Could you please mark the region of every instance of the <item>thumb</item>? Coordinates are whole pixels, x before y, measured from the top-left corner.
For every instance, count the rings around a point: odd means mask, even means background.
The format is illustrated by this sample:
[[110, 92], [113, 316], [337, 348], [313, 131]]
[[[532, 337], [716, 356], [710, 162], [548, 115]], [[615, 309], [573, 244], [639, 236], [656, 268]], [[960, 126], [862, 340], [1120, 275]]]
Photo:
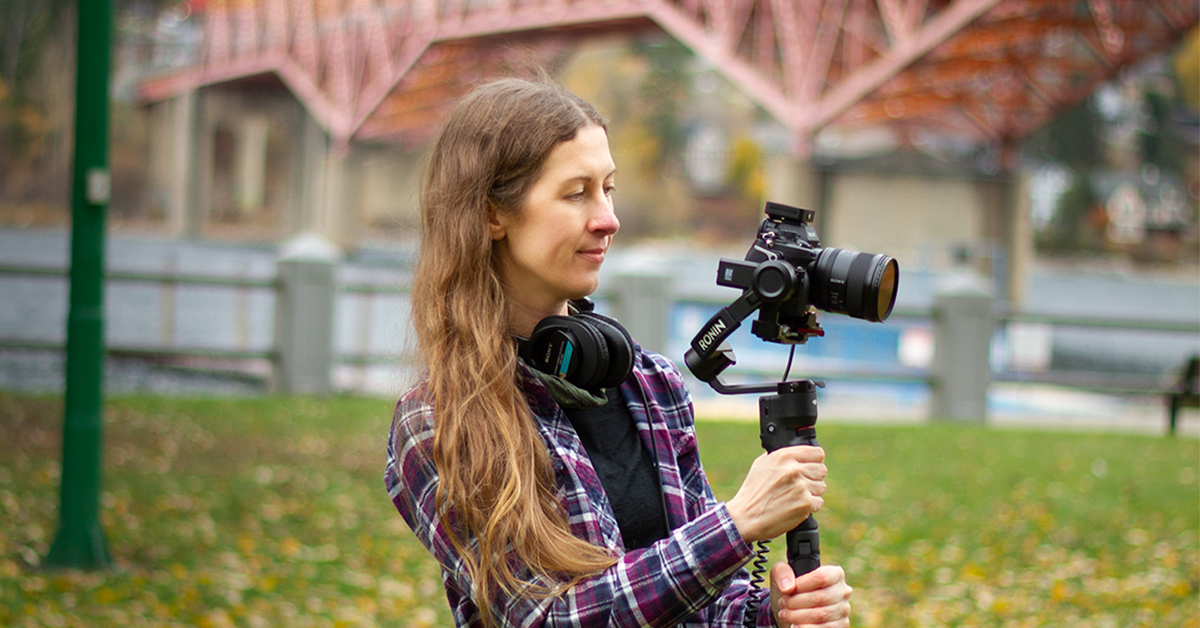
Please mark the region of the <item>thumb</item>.
[[795, 577], [792, 568], [785, 562], [778, 562], [772, 568], [770, 574], [770, 599], [772, 618], [778, 618], [782, 609], [782, 597], [793, 594], [795, 587]]
[[770, 573], [772, 586], [776, 588], [780, 593], [789, 594], [793, 592], [795, 585], [795, 573], [787, 562], [778, 562], [772, 568]]

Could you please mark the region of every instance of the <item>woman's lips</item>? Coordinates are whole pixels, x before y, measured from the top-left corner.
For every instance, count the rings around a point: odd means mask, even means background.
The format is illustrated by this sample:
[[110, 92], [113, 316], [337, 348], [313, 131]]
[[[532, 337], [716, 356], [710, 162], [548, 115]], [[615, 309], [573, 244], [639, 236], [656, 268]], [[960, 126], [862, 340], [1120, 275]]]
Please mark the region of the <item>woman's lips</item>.
[[588, 260], [597, 263], [603, 262], [607, 250], [603, 248], [595, 248], [593, 249], [588, 249], [579, 251], [579, 254]]

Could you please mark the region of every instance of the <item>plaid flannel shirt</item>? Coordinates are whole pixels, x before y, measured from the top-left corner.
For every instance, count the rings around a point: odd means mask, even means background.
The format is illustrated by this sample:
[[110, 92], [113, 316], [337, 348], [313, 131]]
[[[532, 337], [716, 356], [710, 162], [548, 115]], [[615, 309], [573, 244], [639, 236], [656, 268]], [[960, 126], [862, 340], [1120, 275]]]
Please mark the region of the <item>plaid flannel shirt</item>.
[[[754, 552], [741, 538], [724, 504], [716, 500], [699, 461], [691, 399], [676, 367], [664, 357], [639, 349], [633, 375], [620, 388], [648, 451], [657, 452], [670, 535], [647, 548], [626, 552], [609, 500], [573, 427], [547, 390], [527, 373], [522, 379], [524, 391], [552, 461], [561, 500], [573, 535], [609, 549], [619, 559], [615, 565], [552, 598], [502, 597], [494, 603], [497, 624], [504, 627], [565, 626], [669, 626], [741, 628], [747, 599], [760, 600], [757, 625], [775, 627], [763, 589], [751, 588], [745, 566]], [[433, 412], [418, 386], [399, 399], [389, 439], [385, 484], [395, 506], [418, 537], [441, 564], [447, 598], [458, 626], [482, 626], [482, 620], [470, 594], [472, 587], [433, 503], [439, 477], [432, 458]]]

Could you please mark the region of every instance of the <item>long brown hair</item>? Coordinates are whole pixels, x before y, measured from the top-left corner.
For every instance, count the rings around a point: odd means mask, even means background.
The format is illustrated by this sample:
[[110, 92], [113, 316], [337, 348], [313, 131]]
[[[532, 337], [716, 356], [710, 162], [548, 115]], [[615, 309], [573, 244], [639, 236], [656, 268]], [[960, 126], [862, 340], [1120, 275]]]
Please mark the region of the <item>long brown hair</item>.
[[[451, 540], [472, 580], [475, 600], [486, 623], [492, 623], [490, 604], [496, 592], [538, 596], [555, 594], [561, 586], [614, 564], [616, 558], [607, 550], [573, 536], [556, 493], [550, 458], [519, 384], [516, 349], [510, 334], [509, 304], [495, 258], [487, 221], [492, 213], [518, 213], [528, 189], [535, 182], [549, 153], [557, 144], [572, 139], [582, 127], [605, 124], [593, 107], [551, 82], [502, 79], [477, 88], [455, 107], [435, 144], [422, 192], [422, 245], [413, 285], [412, 317], [426, 374], [426, 391], [434, 409], [434, 459], [440, 478], [436, 499], [439, 512], [450, 522]], [[529, 582], [514, 572], [512, 557], [529, 568]]]

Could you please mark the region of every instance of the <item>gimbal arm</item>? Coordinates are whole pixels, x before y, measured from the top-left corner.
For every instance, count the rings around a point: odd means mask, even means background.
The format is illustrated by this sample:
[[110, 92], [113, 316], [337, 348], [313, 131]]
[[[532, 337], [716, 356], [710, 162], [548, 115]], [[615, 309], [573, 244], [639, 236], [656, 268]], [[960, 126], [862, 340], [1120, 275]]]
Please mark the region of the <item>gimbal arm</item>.
[[737, 362], [727, 341], [728, 337], [740, 326], [741, 322], [754, 313], [762, 303], [754, 290], [747, 288], [739, 298], [716, 313], [691, 340], [691, 347], [685, 354], [685, 363], [692, 374], [721, 394], [767, 393], [775, 390], [775, 385], [732, 385], [724, 383], [720, 378], [720, 373]]

